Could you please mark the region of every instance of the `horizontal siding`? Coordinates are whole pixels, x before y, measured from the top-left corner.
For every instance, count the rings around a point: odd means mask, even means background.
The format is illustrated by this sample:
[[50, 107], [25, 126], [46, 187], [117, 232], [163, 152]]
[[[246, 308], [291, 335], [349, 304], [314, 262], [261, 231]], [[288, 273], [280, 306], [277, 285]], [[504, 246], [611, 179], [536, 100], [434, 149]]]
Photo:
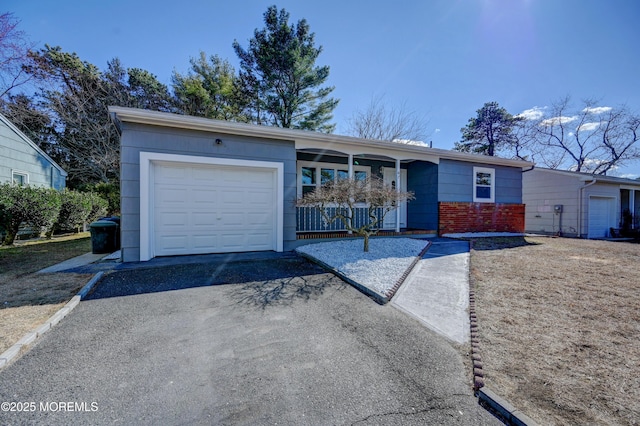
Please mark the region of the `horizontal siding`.
[[442, 160], [439, 165], [438, 182], [439, 201], [448, 202], [473, 202], [473, 167], [483, 167], [490, 168], [495, 170], [495, 203], [509, 203], [518, 204], [522, 202], [522, 170], [519, 168], [491, 165], [483, 163], [474, 163], [446, 160]]
[[0, 183], [11, 182], [13, 171], [27, 173], [30, 185], [53, 187], [56, 189], [61, 189], [65, 187], [66, 182], [59, 169], [53, 166], [50, 161], [4, 123], [0, 120]]
[[[264, 161], [280, 162], [284, 163], [284, 224], [283, 233], [285, 250], [294, 244], [296, 239], [295, 222], [296, 166], [295, 149], [292, 141], [247, 138], [231, 135], [124, 123], [121, 139], [121, 184], [122, 220], [121, 224], [123, 249], [122, 256], [124, 261], [138, 261], [140, 256], [139, 241], [140, 221], [139, 208], [140, 198], [139, 155], [141, 151], [171, 154]], [[214, 143], [217, 138], [223, 140], [221, 145]]]
[[[550, 172], [537, 169], [523, 173], [523, 202], [526, 206], [525, 221], [525, 228], [527, 232], [553, 234], [561, 232], [565, 235], [578, 235], [578, 208], [579, 188], [584, 185], [577, 177]], [[554, 212], [554, 205], [563, 205], [562, 217]]]

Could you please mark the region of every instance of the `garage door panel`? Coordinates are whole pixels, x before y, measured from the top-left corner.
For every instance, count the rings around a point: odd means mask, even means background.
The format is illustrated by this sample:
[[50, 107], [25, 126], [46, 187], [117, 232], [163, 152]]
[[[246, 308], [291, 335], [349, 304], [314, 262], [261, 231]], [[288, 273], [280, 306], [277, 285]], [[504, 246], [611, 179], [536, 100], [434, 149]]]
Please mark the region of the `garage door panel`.
[[247, 191], [246, 196], [247, 196], [247, 200], [250, 205], [261, 205], [265, 206], [267, 205], [271, 205], [272, 201], [272, 192], [267, 192], [261, 191], [263, 192], [253, 191]]
[[264, 224], [271, 220], [272, 220], [272, 215], [268, 212], [263, 212], [257, 211], [259, 212], [248, 212], [246, 215], [246, 223], [251, 226], [260, 226], [264, 227]]
[[183, 167], [177, 166], [161, 165], [157, 166], [156, 181], [158, 183], [174, 183], [177, 181], [184, 181], [187, 177], [189, 170], [187, 170]]
[[271, 250], [275, 249], [275, 186], [274, 171], [270, 169], [252, 169], [245, 167], [206, 165], [178, 164], [174, 165], [163, 165], [154, 169], [154, 221], [155, 255], [195, 254], [236, 251]]
[[195, 212], [191, 213], [190, 221], [192, 226], [201, 228], [204, 227], [211, 228], [215, 228], [217, 222], [215, 213], [207, 211], [202, 212]]
[[191, 190], [191, 199], [194, 203], [201, 204], [207, 204], [213, 206], [218, 204], [217, 200], [219, 192], [216, 188], [196, 188]]
[[184, 188], [176, 187], [170, 187], [165, 185], [161, 185], [156, 192], [156, 205], [167, 205], [185, 203], [188, 199], [188, 194]]
[[253, 251], [268, 250], [272, 249], [271, 235], [270, 233], [252, 234], [249, 239], [245, 233], [224, 233], [221, 237], [221, 248], [225, 251]]
[[220, 192], [220, 201], [222, 201], [221, 207], [224, 208], [229, 205], [244, 205], [247, 201], [245, 198], [244, 193], [240, 191], [236, 191], [229, 189], [225, 189]]
[[200, 250], [205, 249], [212, 251], [217, 248], [217, 243], [218, 237], [217, 233], [208, 234], [198, 235], [192, 237], [192, 246], [195, 248]]
[[615, 199], [600, 197], [592, 197], [589, 201], [589, 213], [588, 234], [589, 238], [603, 238], [608, 235], [610, 227], [615, 227]]
[[165, 250], [171, 250], [176, 251], [185, 250], [188, 246], [188, 237], [184, 235], [173, 235], [169, 234], [161, 237], [159, 242]]
[[175, 228], [175, 227], [183, 229], [187, 226], [189, 221], [189, 217], [188, 213], [184, 212], [168, 212], [164, 211], [158, 215], [158, 224], [164, 228], [171, 227]]

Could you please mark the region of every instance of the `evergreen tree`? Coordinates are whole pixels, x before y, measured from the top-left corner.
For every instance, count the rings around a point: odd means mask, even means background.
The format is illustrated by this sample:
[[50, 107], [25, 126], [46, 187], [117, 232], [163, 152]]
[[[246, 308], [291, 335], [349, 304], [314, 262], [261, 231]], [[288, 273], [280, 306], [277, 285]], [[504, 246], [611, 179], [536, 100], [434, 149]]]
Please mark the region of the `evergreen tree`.
[[235, 74], [235, 70], [229, 62], [216, 55], [212, 55], [207, 59], [206, 54], [201, 52], [199, 58], [190, 59], [191, 69], [187, 75], [183, 75], [176, 72], [172, 76], [174, 96], [174, 102], [178, 111], [184, 114], [224, 120], [247, 121], [242, 115], [243, 105], [238, 94], [238, 78]]
[[242, 48], [236, 39], [233, 45], [234, 49], [240, 60], [240, 73], [241, 93], [245, 97], [252, 122], [282, 127], [328, 132], [334, 131], [335, 125], [328, 122], [333, 118], [332, 113], [339, 100], [329, 97], [334, 87], [322, 87], [329, 75], [329, 66], [315, 66], [316, 61], [323, 48], [314, 46], [314, 36], [306, 20], [302, 19], [293, 25], [289, 25], [289, 14], [283, 9], [279, 11], [276, 6], [270, 6], [264, 15], [265, 29], [256, 29], [247, 49]]
[[466, 127], [461, 129], [462, 135], [462, 141], [455, 143], [454, 150], [463, 152], [467, 152], [493, 156], [502, 147], [511, 146], [517, 143], [517, 138], [514, 132], [516, 125], [523, 119], [519, 117], [515, 117], [510, 114], [496, 102], [488, 102], [481, 108], [477, 110], [477, 116], [470, 119]]

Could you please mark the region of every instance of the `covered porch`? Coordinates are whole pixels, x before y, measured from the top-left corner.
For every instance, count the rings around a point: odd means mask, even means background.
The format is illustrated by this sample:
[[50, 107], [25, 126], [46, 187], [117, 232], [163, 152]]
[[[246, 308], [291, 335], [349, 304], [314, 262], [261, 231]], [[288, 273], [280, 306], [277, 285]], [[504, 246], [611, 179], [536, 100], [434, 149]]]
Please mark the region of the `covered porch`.
[[[388, 213], [378, 227], [380, 235], [390, 236], [436, 234], [436, 226], [425, 227], [423, 221], [415, 220], [420, 215], [437, 212], [435, 199], [429, 212], [423, 208], [426, 201], [423, 187], [413, 184], [417, 180], [421, 180], [418, 174], [428, 168], [435, 176], [440, 158], [425, 153], [424, 146], [412, 146], [398, 143], [398, 151], [390, 150], [387, 145], [384, 149], [377, 147], [375, 141], [365, 146], [360, 141], [353, 146], [343, 140], [328, 148], [325, 143], [321, 148], [312, 141], [296, 140], [296, 198], [300, 198], [322, 185], [334, 180], [347, 178], [363, 180], [369, 177], [376, 177], [383, 180], [384, 184], [399, 191], [412, 191], [417, 199], [410, 202], [400, 202], [398, 208]], [[350, 236], [340, 220], [325, 224], [319, 211], [312, 207], [296, 207], [296, 239], [346, 238]], [[354, 220], [356, 226], [368, 219], [368, 206], [363, 203], [362, 207], [356, 208]], [[431, 191], [436, 192], [437, 188], [432, 187]], [[407, 149], [411, 151], [408, 156]], [[382, 214], [381, 208], [378, 214]]]
[[620, 215], [619, 228], [610, 230], [611, 237], [631, 238], [635, 240], [640, 240], [640, 188], [630, 186], [626, 187], [622, 186], [620, 190]]

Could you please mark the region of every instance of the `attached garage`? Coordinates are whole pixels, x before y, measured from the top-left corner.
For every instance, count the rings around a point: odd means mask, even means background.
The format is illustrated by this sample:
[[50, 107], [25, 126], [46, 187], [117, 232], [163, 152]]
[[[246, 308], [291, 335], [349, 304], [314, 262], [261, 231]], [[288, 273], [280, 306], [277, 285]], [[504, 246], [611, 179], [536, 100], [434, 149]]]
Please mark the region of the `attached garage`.
[[233, 252], [274, 250], [282, 252], [282, 164], [257, 161], [190, 156], [145, 152], [140, 152], [141, 218], [148, 218], [146, 226], [141, 226], [141, 261], [160, 256]]
[[605, 197], [591, 196], [589, 199], [589, 210], [588, 233], [588, 238], [603, 238], [609, 236], [609, 229], [617, 226], [616, 219], [616, 198], [610, 197]]

